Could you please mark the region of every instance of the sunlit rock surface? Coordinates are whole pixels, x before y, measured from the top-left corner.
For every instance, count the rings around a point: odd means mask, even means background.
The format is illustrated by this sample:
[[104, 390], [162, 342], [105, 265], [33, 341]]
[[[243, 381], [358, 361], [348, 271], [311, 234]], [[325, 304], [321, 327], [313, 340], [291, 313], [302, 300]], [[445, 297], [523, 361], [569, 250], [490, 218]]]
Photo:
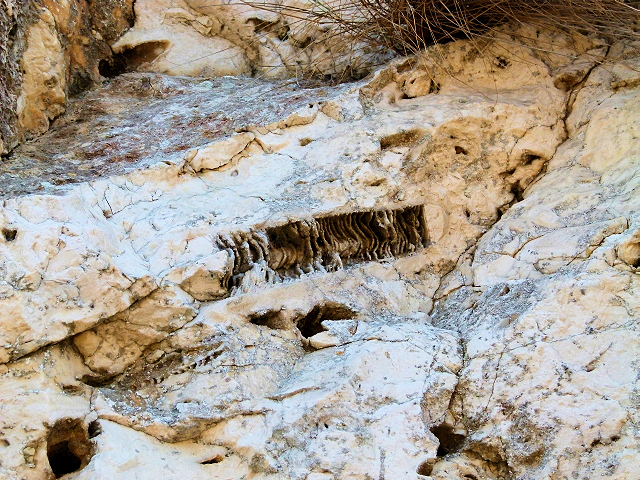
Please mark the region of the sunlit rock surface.
[[[390, 53], [384, 49], [371, 46], [327, 18], [319, 19], [328, 6], [316, 2], [295, 0], [255, 2], [233, 0], [224, 2], [205, 0], [137, 0], [134, 5], [136, 18], [134, 27], [112, 46], [116, 56], [112, 64], [114, 69], [122, 71], [146, 71], [189, 76], [249, 75], [271, 79], [288, 77], [303, 78], [315, 77], [360, 78], [390, 58]], [[345, 19], [355, 17], [359, 13], [345, 9], [340, 13]]]
[[605, 48], [596, 41], [539, 32], [539, 43], [556, 45], [556, 54], [510, 43], [507, 29], [502, 42], [449, 44], [421, 58], [396, 60], [361, 82], [305, 89], [294, 81], [272, 83], [258, 79], [169, 77], [159, 73], [126, 73], [72, 102], [48, 133], [20, 147], [3, 163], [0, 220], [0, 472], [7, 478], [143, 479], [224, 478], [278, 479], [463, 478], [634, 478], [639, 468], [637, 404], [640, 235], [639, 53], [632, 44]]
[[101, 66], [110, 63], [112, 55], [110, 44], [116, 41], [133, 23], [133, 0], [104, 0], [99, 2], [41, 0], [27, 2], [18, 0], [4, 0], [0, 5], [0, 155], [5, 155], [18, 145], [47, 131], [51, 123], [64, 112], [68, 99], [103, 81]]

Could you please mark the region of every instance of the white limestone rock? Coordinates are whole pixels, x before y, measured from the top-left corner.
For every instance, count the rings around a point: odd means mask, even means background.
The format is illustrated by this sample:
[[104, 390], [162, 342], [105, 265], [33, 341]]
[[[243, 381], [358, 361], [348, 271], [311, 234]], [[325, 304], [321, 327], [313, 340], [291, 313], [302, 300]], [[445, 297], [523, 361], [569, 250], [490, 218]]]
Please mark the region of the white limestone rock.
[[[194, 168], [184, 156], [150, 168], [70, 187], [60, 196], [38, 195], [4, 200], [0, 209], [0, 333], [3, 337], [0, 426], [0, 470], [5, 477], [43, 478], [56, 463], [56, 450], [47, 449], [47, 439], [72, 442], [78, 464], [67, 478], [249, 478], [253, 479], [404, 478], [562, 478], [574, 476], [632, 478], [638, 470], [637, 416], [638, 314], [639, 145], [633, 127], [637, 122], [637, 78], [626, 70], [638, 55], [619, 46], [587, 76], [599, 43], [578, 37], [561, 41], [557, 57], [540, 57], [534, 49], [487, 43], [483, 59], [465, 41], [444, 46], [445, 71], [428, 59], [397, 61], [323, 105], [310, 103], [282, 120], [249, 126], [221, 141], [244, 147], [211, 167]], [[221, 138], [193, 149], [213, 159]], [[209, 28], [206, 19], [175, 12], [175, 18]]]
[[[637, 91], [613, 90], [609, 84], [594, 85], [592, 79], [607, 75], [608, 65], [595, 68], [567, 121], [583, 144], [569, 140], [550, 164], [548, 173], [526, 191], [524, 200], [510, 209], [478, 244], [473, 264], [474, 287], [458, 290], [436, 308], [434, 325], [461, 328], [466, 346], [465, 365], [451, 406], [457, 423], [474, 432], [468, 438], [466, 453], [508, 468], [513, 476], [532, 478], [560, 478], [580, 474], [598, 477], [633, 478], [638, 467], [635, 378], [640, 338], [637, 331], [637, 317], [640, 309], [635, 249], [640, 197], [638, 178], [638, 139], [626, 129], [637, 123], [638, 113], [629, 98], [637, 98]], [[444, 460], [434, 466], [435, 478], [455, 478], [455, 468], [468, 464], [469, 456]], [[606, 99], [597, 106], [583, 102], [585, 90]]]

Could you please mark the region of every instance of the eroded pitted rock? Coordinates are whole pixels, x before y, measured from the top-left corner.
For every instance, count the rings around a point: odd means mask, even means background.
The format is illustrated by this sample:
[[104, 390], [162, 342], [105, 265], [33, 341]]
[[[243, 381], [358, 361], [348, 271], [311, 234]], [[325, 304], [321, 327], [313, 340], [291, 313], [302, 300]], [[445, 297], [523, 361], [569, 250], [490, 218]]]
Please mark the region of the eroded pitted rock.
[[[565, 133], [561, 120], [567, 95], [555, 87], [538, 59], [529, 59], [541, 65], [533, 74], [529, 63], [521, 77], [510, 70], [508, 76], [522, 80], [510, 90], [498, 91], [495, 98], [477, 96], [474, 103], [462, 104], [444, 88], [438, 94], [380, 104], [364, 113], [356, 87], [339, 87], [341, 110], [338, 121], [306, 102], [283, 123], [270, 121], [272, 114], [252, 114], [262, 124], [251, 126], [252, 115], [247, 113], [247, 127], [255, 137], [242, 152], [214, 169], [196, 172], [188, 168], [192, 153], [167, 159], [146, 170], [74, 187], [61, 197], [40, 197], [41, 210], [33, 210], [28, 196], [5, 202], [3, 228], [35, 232], [30, 225], [47, 217], [58, 220], [41, 224], [38, 246], [45, 256], [28, 260], [13, 260], [30, 236], [17, 235], [17, 240], [2, 243], [7, 259], [26, 272], [21, 278], [35, 278], [34, 288], [20, 289], [5, 279], [8, 300], [19, 313], [39, 289], [37, 275], [43, 278], [64, 271], [80, 275], [80, 269], [71, 270], [51, 257], [65, 258], [65, 264], [85, 265], [88, 256], [82, 250], [98, 252], [105, 263], [104, 272], [123, 272], [123, 285], [148, 285], [146, 293], [127, 294], [127, 286], [116, 292], [102, 272], [91, 286], [97, 293], [103, 288], [124, 299], [107, 305], [99, 312], [93, 298], [68, 292], [71, 310], [48, 307], [46, 317], [61, 317], [50, 324], [33, 320], [15, 323], [5, 341], [7, 351], [25, 352], [62, 337], [72, 310], [83, 319], [69, 331], [78, 333], [113, 315], [151, 291], [174, 270], [227, 249], [234, 254], [234, 275], [244, 274], [238, 283], [245, 291], [269, 281], [269, 270], [281, 261], [271, 257], [265, 269], [260, 263], [261, 240], [256, 236], [253, 248], [242, 234], [234, 241], [235, 232], [266, 231], [287, 223], [301, 227], [314, 219], [320, 225], [330, 217], [345, 219], [376, 212], [370, 221], [361, 219], [362, 228], [378, 228], [376, 235], [362, 236], [382, 245], [366, 255], [341, 232], [329, 236], [336, 245], [319, 247], [314, 253], [302, 253], [302, 262], [313, 262], [319, 254], [325, 269], [353, 255], [365, 258], [415, 252], [400, 270], [440, 275], [452, 269], [460, 256], [480, 237], [542, 168]], [[393, 241], [398, 229], [385, 230], [385, 222], [394, 222], [384, 211], [413, 216], [401, 222], [419, 221], [417, 237], [408, 230]], [[307, 98], [285, 90], [279, 94], [296, 106]], [[74, 245], [81, 231], [96, 245]], [[423, 205], [417, 217], [408, 208]], [[47, 324], [47, 335], [29, 333], [39, 331]], [[543, 107], [535, 102], [541, 95], [546, 99]], [[62, 285], [56, 288], [68, 290], [74, 286]], [[542, 147], [533, 149], [534, 139]], [[234, 84], [220, 81], [225, 88]], [[65, 257], [56, 253], [62, 247]]]
[[58, 478], [64, 474], [80, 470], [86, 466], [95, 451], [93, 443], [89, 437], [90, 424], [98, 419], [90, 406], [92, 390], [77, 379], [89, 371], [73, 347], [65, 341], [48, 349], [11, 363], [2, 365], [0, 372], [0, 447], [2, 458], [0, 473], [4, 478], [24, 478], [30, 480], [45, 478]]
[[381, 64], [392, 56], [391, 52], [373, 46], [325, 21], [318, 23], [317, 12], [323, 8], [310, 2], [269, 2], [259, 5], [238, 1], [220, 2], [196, 0], [140, 0], [135, 3], [136, 25], [113, 46], [120, 71], [150, 71], [178, 75], [207, 76], [251, 74], [263, 78], [303, 77], [334, 77], [339, 79], [362, 78], [371, 68]]
[[[505, 466], [513, 476], [556, 478], [582, 472], [601, 477], [632, 478], [638, 466], [635, 427], [638, 336], [638, 273], [633, 258], [639, 209], [637, 139], [627, 127], [638, 122], [638, 113], [629, 98], [637, 98], [637, 93], [604, 81], [615, 72], [632, 85], [634, 76], [625, 65], [635, 62], [628, 57], [618, 64], [613, 56], [610, 65], [597, 66], [580, 93], [567, 122], [573, 137], [562, 145], [549, 165], [549, 172], [526, 191], [524, 200], [511, 208], [479, 242], [470, 268], [474, 280], [472, 285], [457, 289], [435, 307], [434, 324], [459, 330], [466, 339], [465, 363], [451, 407], [454, 425], [472, 431], [460, 457], [445, 457], [432, 467], [435, 478], [450, 478], [457, 468], [480, 468], [477, 459]], [[614, 110], [617, 115], [606, 135], [597, 135], [594, 128], [604, 129], [604, 119]], [[594, 109], [591, 98], [599, 99], [599, 106]]]
[[[63, 195], [14, 198], [4, 202], [0, 241], [4, 300], [18, 315], [12, 343], [3, 346], [14, 358], [40, 347], [41, 351], [7, 365], [7, 372], [34, 371], [60, 402], [61, 412], [38, 411], [38, 423], [77, 425], [65, 402], [74, 394], [82, 410], [97, 413], [103, 432], [95, 437], [96, 453], [76, 478], [296, 478], [489, 478], [587, 475], [632, 477], [638, 463], [634, 429], [638, 302], [634, 244], [638, 225], [636, 140], [627, 125], [636, 122], [634, 77], [611, 65], [595, 69], [583, 84], [601, 101], [599, 110], [572, 87], [588, 73], [579, 55], [569, 61], [547, 58], [523, 48], [486, 64], [464, 41], [444, 49], [468, 87], [441, 79], [427, 87], [422, 67], [394, 65], [366, 84], [347, 86], [321, 106], [302, 97], [295, 113], [267, 115], [204, 146], [193, 145], [152, 168], [68, 188]], [[47, 427], [25, 438], [11, 418], [7, 474], [45, 471]], [[49, 381], [48, 365], [31, 361], [62, 347], [45, 345], [67, 335], [74, 339], [90, 370], [73, 349], [65, 361], [75, 366], [61, 393]], [[6, 379], [11, 417], [23, 399], [40, 403], [42, 396], [11, 376]], [[135, 98], [167, 99], [166, 86], [186, 81], [152, 76], [151, 84], [131, 89]], [[582, 47], [569, 40], [560, 57], [599, 48], [587, 39]], [[47, 294], [43, 318], [20, 311]], [[605, 117], [618, 109], [620, 115], [609, 124], [613, 140], [598, 142], [597, 130], [608, 129]], [[89, 278], [92, 295], [72, 295]], [[234, 143], [243, 145], [216, 157], [216, 148]], [[187, 290], [207, 303], [197, 312]], [[25, 245], [35, 245], [33, 257], [22, 258]], [[105, 291], [114, 295], [91, 305]]]
[[[393, 311], [410, 316], [401, 321], [419, 324], [419, 328], [429, 330], [425, 314], [415, 316], [414, 312], [419, 309], [419, 295], [410, 293], [397, 279], [376, 284], [370, 270], [355, 267], [349, 271], [340, 271], [321, 279], [280, 285], [216, 302], [204, 308], [194, 320], [162, 341], [150, 346], [142, 357], [122, 375], [101, 388], [104, 417], [131, 425], [155, 436], [174, 441], [194, 437], [196, 433], [229, 416], [255, 414], [272, 409], [263, 400], [276, 392], [301, 357], [316, 350], [365, 340], [373, 336], [368, 318], [360, 318], [359, 311], [376, 312], [394, 322]], [[388, 292], [389, 287], [395, 287], [395, 292]]]
[[[423, 397], [430, 396], [430, 415], [437, 422], [447, 409], [461, 363], [460, 347], [456, 336], [419, 321], [399, 318], [378, 319], [358, 317], [347, 339], [334, 346], [303, 353], [293, 331], [274, 325], [255, 325], [247, 321], [229, 320], [229, 314], [221, 310], [204, 313], [200, 320], [158, 346], [164, 355], [149, 366], [142, 362], [111, 387], [101, 388], [100, 415], [170, 441], [201, 435], [198, 442], [218, 445], [241, 457], [247, 473], [300, 478], [315, 472], [331, 471], [338, 475], [371, 474], [381, 469], [401, 476], [414, 474], [421, 463], [436, 458], [437, 442], [423, 422]], [[404, 448], [396, 449], [397, 442], [403, 442]]]
[[39, 18], [37, 22], [29, 27], [26, 34], [27, 40], [27, 46], [21, 61], [21, 67], [23, 72], [21, 92], [17, 102], [17, 111], [20, 128], [23, 136], [27, 133], [31, 136], [36, 136], [47, 131], [51, 120], [63, 113], [66, 99], [66, 68], [62, 44], [59, 39], [54, 16], [44, 7], [39, 13]]
[[3, 2], [0, 12], [0, 59], [0, 155], [5, 155], [19, 143], [17, 127], [17, 99], [20, 93], [21, 80], [20, 69], [20, 60], [25, 47], [25, 28], [29, 22], [29, 5], [25, 2]]
[[44, 0], [36, 2], [15, 2], [11, 0], [3, 3], [0, 15], [0, 37], [3, 47], [0, 56], [0, 64], [3, 68], [3, 75], [0, 100], [3, 116], [0, 127], [0, 155], [6, 154], [19, 143], [37, 136], [47, 131], [51, 121], [63, 113], [69, 97], [85, 91], [102, 79], [99, 69], [99, 62], [110, 58], [112, 53], [108, 43], [114, 41], [133, 24], [132, 0], [114, 0], [88, 3], [74, 0], [63, 2]]

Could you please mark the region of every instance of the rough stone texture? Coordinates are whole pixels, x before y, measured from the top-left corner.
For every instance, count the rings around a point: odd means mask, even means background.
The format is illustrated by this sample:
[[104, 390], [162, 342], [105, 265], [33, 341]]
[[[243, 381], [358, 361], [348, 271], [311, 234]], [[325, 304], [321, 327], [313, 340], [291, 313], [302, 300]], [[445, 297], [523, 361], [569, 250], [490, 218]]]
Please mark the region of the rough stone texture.
[[34, 135], [44, 133], [49, 128], [49, 122], [64, 112], [64, 108], [66, 97], [66, 71], [63, 54], [63, 48], [58, 37], [55, 19], [48, 9], [41, 9], [37, 22], [29, 27], [26, 33], [27, 41], [27, 47], [21, 60], [21, 69], [23, 73], [21, 93], [17, 101], [18, 124], [23, 134], [28, 133]]
[[93, 86], [103, 78], [99, 70], [100, 62], [109, 60], [112, 55], [110, 44], [119, 38], [133, 23], [133, 0], [112, 0], [97, 2], [77, 0], [62, 1], [42, 0], [32, 2], [7, 0], [0, 3], [0, 108], [0, 155], [4, 155], [20, 143], [46, 132], [51, 122], [62, 113], [69, 98]]
[[[282, 2], [273, 1], [254, 3], [235, 0], [224, 2], [204, 0], [139, 0], [135, 2], [136, 25], [112, 46], [119, 55], [113, 67], [126, 71], [147, 71], [181, 75], [219, 76], [247, 74], [262, 78], [311, 77], [361, 78], [374, 66], [378, 66], [390, 58], [390, 53], [366, 44], [337, 29], [326, 18], [319, 22], [318, 17], [324, 6], [310, 1], [289, 0]], [[356, 14], [345, 11], [344, 16]]]
[[293, 113], [303, 106], [329, 99], [345, 89], [300, 89], [293, 83], [275, 84], [244, 78], [225, 77], [208, 80], [133, 73], [119, 76], [97, 89], [69, 102], [66, 115], [57, 120], [56, 128], [39, 138], [16, 148], [0, 166], [0, 199], [33, 193], [59, 193], [68, 189], [69, 185], [165, 163], [183, 163], [186, 152], [205, 145], [213, 140], [231, 137], [237, 130], [246, 129], [256, 124], [271, 124]]
[[[214, 121], [237, 110], [242, 91], [201, 106], [214, 123], [198, 130], [191, 122], [205, 91], [228, 92], [238, 88], [239, 80], [202, 81], [151, 74], [127, 74], [77, 102], [50, 132], [12, 156], [16, 166], [32, 153], [37, 166], [8, 181], [0, 213], [0, 357], [0, 473], [9, 478], [64, 478], [86, 479], [229, 478], [266, 479], [477, 478], [636, 478], [639, 467], [638, 394], [640, 225], [639, 46], [617, 44], [609, 49], [594, 40], [539, 32], [531, 47], [512, 45], [507, 28], [499, 42], [455, 42], [415, 59], [397, 60], [362, 82], [310, 91], [248, 79], [245, 97], [268, 88], [269, 101], [249, 103], [231, 127]], [[33, 186], [55, 177], [55, 162], [75, 160], [46, 150], [67, 141], [72, 151], [87, 152], [121, 121], [135, 118], [115, 135], [109, 150], [96, 153], [92, 169], [108, 158], [124, 158], [141, 142], [145, 147], [127, 168], [119, 162], [95, 172], [39, 192]], [[160, 146], [145, 138], [155, 128], [163, 134]], [[537, 49], [553, 41], [555, 55]]]
[[3, 0], [0, 4], [0, 155], [5, 154], [18, 144], [17, 120], [16, 107], [21, 85], [20, 62], [24, 48], [24, 30], [27, 23], [27, 15], [28, 11], [26, 2], [15, 2], [11, 0]]

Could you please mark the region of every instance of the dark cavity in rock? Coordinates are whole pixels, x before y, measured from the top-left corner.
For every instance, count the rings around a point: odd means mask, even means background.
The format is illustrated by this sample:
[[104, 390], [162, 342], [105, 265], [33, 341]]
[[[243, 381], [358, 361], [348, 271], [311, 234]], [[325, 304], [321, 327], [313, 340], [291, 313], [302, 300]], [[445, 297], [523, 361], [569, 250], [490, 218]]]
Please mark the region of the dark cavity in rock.
[[309, 338], [325, 330], [321, 323], [326, 320], [349, 320], [357, 317], [358, 313], [347, 306], [333, 302], [316, 305], [306, 313], [298, 312], [291, 314], [286, 310], [273, 310], [258, 312], [249, 316], [249, 320], [253, 324], [274, 329], [285, 330], [296, 326], [303, 338]]
[[3, 236], [5, 240], [5, 241], [9, 242], [14, 241], [17, 235], [17, 229], [11, 229], [3, 228], [2, 231]]
[[216, 240], [217, 247], [228, 252], [233, 260], [233, 268], [226, 288], [240, 287], [247, 272], [258, 271], [268, 284], [292, 278], [298, 278], [305, 273], [335, 271], [358, 261], [376, 261], [411, 253], [427, 245], [429, 240], [427, 227], [424, 217], [424, 206], [419, 205], [398, 209], [354, 212], [291, 222], [260, 231], [244, 232], [234, 232], [219, 235]]
[[430, 431], [439, 439], [439, 445], [436, 456], [441, 457], [451, 453], [454, 453], [460, 450], [464, 444], [466, 436], [460, 434], [456, 434], [452, 427], [445, 425], [441, 425], [430, 428]]
[[94, 448], [89, 436], [87, 429], [81, 419], [72, 419], [69, 418], [60, 420], [54, 424], [49, 433], [47, 439], [47, 455], [50, 467], [56, 479], [65, 475], [82, 469], [88, 464], [94, 452]]
[[166, 41], [149, 41], [124, 50], [114, 55], [112, 59], [99, 61], [99, 71], [102, 76], [109, 78], [125, 73], [136, 71], [141, 65], [152, 62], [166, 51], [170, 46], [170, 42]]

